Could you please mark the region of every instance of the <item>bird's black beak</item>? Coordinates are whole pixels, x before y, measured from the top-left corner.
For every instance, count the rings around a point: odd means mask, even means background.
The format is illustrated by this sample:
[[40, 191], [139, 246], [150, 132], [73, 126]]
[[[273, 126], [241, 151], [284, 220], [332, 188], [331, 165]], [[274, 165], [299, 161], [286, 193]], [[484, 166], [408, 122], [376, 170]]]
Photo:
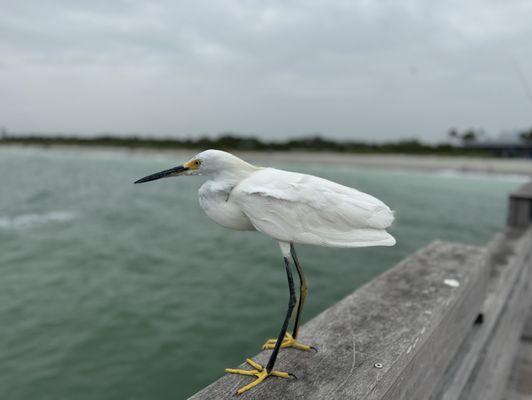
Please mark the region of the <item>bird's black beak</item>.
[[176, 167], [159, 172], [149, 175], [138, 180], [133, 183], [135, 184], [142, 183], [151, 181], [163, 178], [179, 175], [184, 172], [189, 170], [190, 169], [182, 165]]

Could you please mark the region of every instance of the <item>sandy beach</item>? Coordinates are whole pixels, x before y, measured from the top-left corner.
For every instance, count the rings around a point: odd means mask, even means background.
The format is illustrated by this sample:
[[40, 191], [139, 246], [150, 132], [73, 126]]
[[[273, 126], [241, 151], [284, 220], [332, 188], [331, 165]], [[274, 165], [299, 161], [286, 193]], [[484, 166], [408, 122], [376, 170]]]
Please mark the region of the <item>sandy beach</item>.
[[328, 163], [375, 168], [412, 170], [449, 171], [506, 174], [532, 175], [532, 160], [520, 159], [480, 158], [432, 156], [393, 154], [376, 154], [368, 155], [358, 154], [324, 153], [292, 152], [256, 153], [239, 153], [243, 158], [256, 161], [265, 164], [274, 164], [278, 162], [299, 162]]

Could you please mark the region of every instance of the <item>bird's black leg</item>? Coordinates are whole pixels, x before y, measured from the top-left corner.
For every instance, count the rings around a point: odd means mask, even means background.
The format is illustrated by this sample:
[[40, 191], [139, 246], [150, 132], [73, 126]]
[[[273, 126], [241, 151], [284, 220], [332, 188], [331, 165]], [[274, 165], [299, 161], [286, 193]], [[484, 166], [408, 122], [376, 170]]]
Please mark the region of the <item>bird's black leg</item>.
[[253, 369], [252, 370], [242, 369], [235, 369], [229, 368], [224, 371], [229, 373], [255, 377], [256, 379], [252, 382], [238, 389], [237, 394], [241, 394], [263, 382], [267, 378], [271, 376], [285, 378], [295, 377], [296, 376], [290, 373], [273, 370], [279, 350], [287, 332], [287, 330], [296, 300], [293, 280], [290, 265], [289, 257], [285, 255], [284, 260], [287, 275], [290, 294], [287, 313], [277, 340], [267, 365], [265, 368], [261, 365], [251, 359], [246, 359], [246, 363], [250, 365]]
[[[308, 289], [308, 287], [301, 265], [300, 265], [293, 245], [291, 242], [289, 251], [297, 270], [300, 283], [300, 296], [297, 308], [296, 318], [295, 319], [293, 333], [286, 332], [286, 333], [279, 348], [286, 348], [291, 347], [300, 350], [307, 351], [311, 350], [318, 351], [315, 347], [300, 343], [297, 339], [303, 309]], [[278, 339], [270, 339], [263, 345], [263, 349], [275, 349], [278, 343]], [[289, 257], [287, 254], [285, 260]]]
[[298, 274], [300, 283], [300, 294], [299, 299], [294, 325], [293, 331], [292, 335], [294, 339], [297, 339], [298, 332], [303, 308], [305, 300], [308, 290], [308, 286], [301, 266], [298, 259], [293, 242], [290, 245], [290, 250], [291, 256], [293, 260]]
[[295, 292], [293, 279], [290, 267], [290, 262], [288, 257], [284, 257], [284, 262], [288, 279], [288, 283], [290, 294], [287, 313], [277, 340], [274, 348], [266, 367], [267, 372], [270, 373], [273, 369], [280, 347], [283, 340], [285, 336], [292, 313], [294, 307], [296, 302]]

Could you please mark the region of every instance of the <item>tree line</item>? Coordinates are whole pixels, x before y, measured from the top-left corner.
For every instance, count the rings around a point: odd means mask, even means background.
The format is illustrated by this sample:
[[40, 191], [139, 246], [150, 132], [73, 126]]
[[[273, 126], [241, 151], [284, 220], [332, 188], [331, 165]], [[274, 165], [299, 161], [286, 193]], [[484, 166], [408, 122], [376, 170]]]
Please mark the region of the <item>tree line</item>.
[[377, 143], [373, 143], [358, 141], [340, 141], [324, 138], [318, 135], [309, 137], [295, 138], [283, 140], [267, 140], [249, 136], [239, 136], [235, 134], [224, 134], [215, 138], [206, 137], [181, 139], [177, 138], [155, 138], [131, 136], [127, 137], [104, 135], [93, 137], [86, 137], [55, 135], [48, 136], [36, 135], [11, 135], [4, 133], [0, 138], [0, 144], [14, 144], [47, 146], [60, 145], [102, 147], [119, 147], [145, 149], [200, 149], [215, 148], [225, 150], [260, 151], [295, 151], [300, 150], [322, 152], [363, 153], [399, 153], [412, 154], [485, 155], [484, 151], [475, 151], [447, 143], [439, 144], [428, 144], [415, 139], [409, 139]]
[[[507, 154], [503, 152], [494, 152], [488, 145], [485, 149], [482, 144], [493, 144], [487, 138], [483, 130], [471, 128], [461, 131], [452, 127], [447, 133], [448, 143], [429, 144], [416, 139], [407, 139], [383, 142], [368, 142], [353, 140], [336, 140], [325, 138], [319, 135], [281, 140], [271, 140], [263, 139], [252, 136], [245, 136], [230, 132], [216, 137], [182, 138], [170, 138], [131, 136], [117, 136], [110, 134], [102, 134], [97, 136], [85, 137], [71, 135], [53, 134], [44, 135], [40, 134], [12, 135], [5, 128], [0, 130], [0, 144], [15, 144], [48, 146], [57, 145], [103, 147], [116, 147], [146, 149], [199, 149], [216, 148], [226, 150], [259, 151], [320, 151], [348, 153], [386, 153], [460, 155], [473, 155], [482, 156]], [[530, 154], [532, 147], [532, 127], [517, 132], [521, 142], [512, 146], [521, 146], [526, 154]]]

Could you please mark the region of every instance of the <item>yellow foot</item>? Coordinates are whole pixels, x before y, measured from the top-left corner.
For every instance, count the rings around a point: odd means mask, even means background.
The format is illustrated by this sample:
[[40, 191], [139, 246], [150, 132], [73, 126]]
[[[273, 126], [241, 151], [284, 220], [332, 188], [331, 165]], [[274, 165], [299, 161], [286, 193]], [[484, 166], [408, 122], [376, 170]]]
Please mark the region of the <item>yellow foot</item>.
[[269, 376], [273, 376], [282, 378], [286, 378], [295, 377], [295, 375], [289, 373], [277, 371], [273, 370], [268, 373], [265, 367], [264, 367], [250, 359], [246, 359], [247, 363], [254, 368], [253, 370], [235, 369], [231, 369], [229, 368], [225, 369], [225, 372], [230, 373], [250, 376], [254, 376], [256, 377], [255, 381], [237, 390], [237, 394], [241, 394], [259, 384], [263, 381]]
[[[302, 344], [295, 339], [290, 333], [286, 332], [283, 340], [280, 347], [285, 348], [290, 347], [301, 350], [306, 351], [312, 350], [317, 351], [317, 349], [311, 346], [306, 345]], [[269, 349], [273, 349], [277, 343], [277, 339], [268, 339], [262, 347], [263, 350]]]

